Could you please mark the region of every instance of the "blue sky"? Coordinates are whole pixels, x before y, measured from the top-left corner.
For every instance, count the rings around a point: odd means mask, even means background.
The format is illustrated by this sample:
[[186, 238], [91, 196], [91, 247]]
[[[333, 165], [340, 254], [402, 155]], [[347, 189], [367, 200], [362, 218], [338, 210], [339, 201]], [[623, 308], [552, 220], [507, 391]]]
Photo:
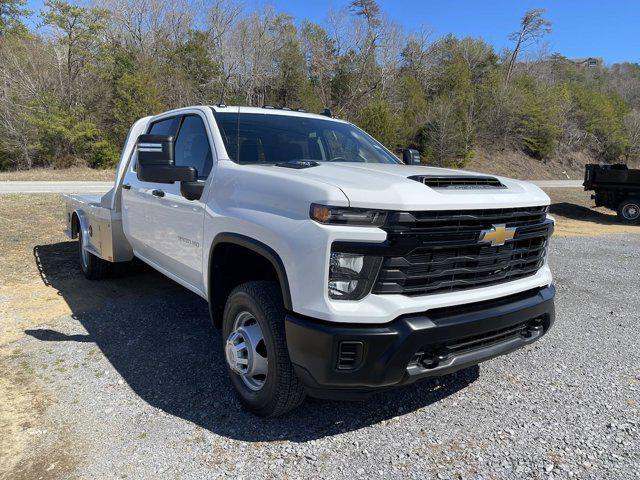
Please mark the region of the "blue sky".
[[[395, 21], [410, 29], [417, 29], [422, 24], [428, 25], [438, 37], [452, 32], [457, 36], [470, 36], [483, 38], [499, 50], [508, 45], [507, 35], [517, 29], [520, 18], [526, 10], [534, 8], [546, 8], [545, 18], [553, 23], [553, 30], [547, 39], [552, 52], [557, 52], [572, 58], [592, 56], [604, 58], [608, 64], [625, 61], [640, 62], [640, 1], [634, 0], [557, 0], [553, 1], [505, 0], [454, 0], [450, 1], [422, 0], [379, 0], [383, 12]], [[271, 4], [279, 10], [283, 10], [297, 18], [304, 17], [317, 21], [322, 21], [329, 5], [337, 9], [348, 4], [348, 0], [271, 0]]]
[[[379, 0], [382, 11], [392, 19], [410, 29], [416, 29], [426, 23], [438, 37], [452, 32], [457, 36], [470, 36], [482, 38], [495, 46], [497, 50], [508, 45], [507, 35], [516, 29], [523, 13], [530, 8], [546, 8], [546, 19], [553, 23], [553, 32], [546, 38], [551, 50], [572, 58], [592, 56], [603, 57], [608, 64], [626, 61], [640, 62], [640, 1], [634, 0], [554, 0], [451, 0]], [[318, 22], [323, 22], [329, 7], [338, 9], [348, 4], [350, 0], [244, 0], [246, 6], [270, 4], [278, 10], [291, 14], [298, 20], [305, 18]], [[31, 9], [38, 10], [41, 0], [30, 0]]]

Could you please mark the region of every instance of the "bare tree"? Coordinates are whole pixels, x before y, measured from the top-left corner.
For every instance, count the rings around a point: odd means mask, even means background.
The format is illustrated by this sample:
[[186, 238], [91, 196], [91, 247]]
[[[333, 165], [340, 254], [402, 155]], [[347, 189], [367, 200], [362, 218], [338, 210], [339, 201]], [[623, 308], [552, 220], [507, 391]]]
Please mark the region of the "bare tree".
[[629, 136], [629, 147], [628, 158], [636, 161], [640, 160], [640, 110], [633, 110], [626, 115], [624, 120], [626, 129]]
[[520, 52], [536, 42], [545, 35], [551, 32], [551, 23], [545, 20], [541, 15], [546, 11], [543, 9], [533, 9], [526, 12], [521, 21], [521, 28], [509, 36], [510, 40], [515, 42], [515, 46], [511, 54], [505, 79], [505, 84], [509, 84], [517, 58]]
[[96, 0], [95, 4], [110, 11], [110, 21], [107, 27], [111, 36], [115, 41], [129, 46], [143, 54], [158, 58], [162, 56], [164, 49], [168, 43], [183, 44], [193, 24], [194, 15], [193, 10], [187, 0], [173, 0], [169, 1], [161, 0]]
[[238, 57], [234, 53], [231, 48], [234, 31], [237, 27], [238, 20], [242, 13], [242, 6], [235, 0], [215, 0], [208, 9], [206, 20], [207, 31], [211, 44], [212, 51], [210, 52], [213, 61], [220, 67], [221, 75], [212, 80], [218, 83], [218, 91], [216, 95], [218, 102], [223, 103], [230, 87], [231, 78], [236, 74], [238, 63]]
[[406, 36], [401, 25], [384, 18], [380, 24], [380, 38], [376, 54], [376, 60], [379, 66], [380, 84], [381, 91], [386, 94], [391, 88], [394, 81], [401, 62], [401, 54], [403, 47], [406, 43]]
[[380, 9], [376, 1], [377, 0], [352, 0], [350, 4], [350, 10], [356, 15], [364, 17], [371, 30], [380, 24]]
[[29, 119], [38, 111], [48, 107], [48, 98], [63, 98], [65, 94], [64, 88], [58, 79], [57, 69], [58, 63], [53, 46], [36, 37], [14, 38], [0, 42], [0, 82], [3, 86], [3, 94], [0, 98], [0, 127], [2, 146], [15, 153], [14, 165], [19, 168], [32, 168], [33, 162], [34, 128]]
[[309, 77], [314, 84], [322, 105], [328, 107], [332, 106], [331, 91], [331, 81], [337, 60], [337, 50], [335, 44], [329, 37], [325, 29], [315, 24], [305, 21], [301, 30], [300, 35], [307, 66], [309, 73]]
[[50, 28], [59, 45], [63, 47], [63, 58], [61, 58], [65, 63], [65, 71], [67, 106], [71, 108], [77, 100], [79, 76], [84, 72], [86, 64], [95, 56], [99, 41], [99, 34], [104, 26], [104, 20], [107, 14], [105, 10], [79, 7], [60, 0], [49, 0], [44, 3], [44, 9], [41, 14], [44, 24]]

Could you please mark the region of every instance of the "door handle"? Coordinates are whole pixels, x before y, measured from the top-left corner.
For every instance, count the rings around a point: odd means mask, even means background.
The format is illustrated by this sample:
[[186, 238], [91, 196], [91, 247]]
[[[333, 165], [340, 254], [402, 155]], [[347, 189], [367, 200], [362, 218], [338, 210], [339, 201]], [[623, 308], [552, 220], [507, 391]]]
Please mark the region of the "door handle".
[[163, 197], [165, 196], [165, 192], [161, 190], [157, 189], [155, 189], [151, 192], [153, 196], [159, 197]]
[[123, 184], [122, 183], [122, 188], [128, 190], [132, 189], [131, 188], [131, 185], [127, 183]]

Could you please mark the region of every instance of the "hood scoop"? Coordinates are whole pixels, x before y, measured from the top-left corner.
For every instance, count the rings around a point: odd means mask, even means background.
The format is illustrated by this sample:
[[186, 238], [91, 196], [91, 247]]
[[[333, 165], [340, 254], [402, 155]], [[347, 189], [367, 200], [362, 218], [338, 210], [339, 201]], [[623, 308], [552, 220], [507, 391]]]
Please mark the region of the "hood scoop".
[[275, 166], [280, 167], [295, 169], [303, 169], [315, 167], [319, 165], [319, 163], [314, 161], [308, 160], [291, 160], [284, 162], [276, 163]]
[[417, 175], [408, 177], [408, 178], [419, 182], [433, 189], [454, 190], [471, 190], [504, 189], [508, 188], [495, 177], [483, 176], [461, 175], [440, 176], [442, 175]]

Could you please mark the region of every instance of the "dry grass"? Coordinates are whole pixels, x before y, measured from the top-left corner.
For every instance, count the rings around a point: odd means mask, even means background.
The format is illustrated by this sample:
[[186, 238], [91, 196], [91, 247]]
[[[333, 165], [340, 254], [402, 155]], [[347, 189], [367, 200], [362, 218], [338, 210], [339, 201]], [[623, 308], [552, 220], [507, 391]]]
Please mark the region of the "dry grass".
[[[545, 161], [533, 159], [520, 151], [506, 150], [496, 150], [490, 151], [479, 149], [474, 159], [465, 168], [469, 170], [519, 179], [538, 180], [551, 180], [555, 179], [562, 180], [582, 180], [584, 176], [584, 165], [590, 163], [598, 163], [597, 159], [585, 152], [581, 151], [568, 153], [559, 158], [550, 159]], [[629, 162], [629, 168], [639, 168], [638, 162]]]
[[566, 236], [592, 236], [610, 234], [640, 234], [640, 225], [627, 225], [620, 223], [615, 212], [602, 207], [594, 208], [594, 201], [590, 199], [591, 193], [578, 188], [559, 189], [552, 188], [545, 190], [552, 200], [551, 212], [557, 221], [555, 235]]
[[[159, 274], [142, 270], [141, 275], [126, 276], [98, 282], [91, 282], [85, 279], [80, 269], [77, 254], [77, 242], [69, 240], [64, 234], [63, 199], [60, 194], [13, 194], [0, 196], [0, 249], [3, 253], [0, 258], [0, 348], [20, 338], [25, 329], [75, 313], [79, 310], [88, 311], [99, 308], [107, 301], [114, 298], [124, 298], [156, 291], [172, 284]], [[65, 296], [60, 295], [61, 287], [66, 291]], [[73, 303], [74, 311], [68, 306]]]
[[[69, 311], [56, 291], [43, 285], [33, 256], [34, 246], [43, 243], [55, 243], [64, 239], [62, 232], [62, 196], [53, 195], [5, 195], [0, 198], [0, 257], [0, 406], [0, 478], [53, 478], [73, 472], [73, 462], [66, 452], [66, 446], [57, 443], [41, 445], [34, 439], [33, 428], [45, 429], [43, 417], [47, 408], [55, 400], [47, 390], [37, 379], [30, 366], [29, 359], [23, 356], [15, 341], [23, 337], [26, 329], [58, 317]], [[56, 463], [56, 475], [47, 468]]]
[[24, 283], [39, 279], [38, 270], [34, 261], [33, 250], [36, 245], [60, 242], [66, 239], [63, 233], [64, 224], [63, 213], [63, 197], [59, 194], [40, 194], [34, 195], [18, 194], [0, 195], [0, 247], [3, 253], [0, 257], [0, 285], [9, 286], [18, 283]]
[[536, 160], [519, 151], [507, 150], [499, 150], [491, 151], [479, 150], [466, 169], [479, 172], [503, 176], [512, 178], [538, 180], [557, 179], [582, 179], [584, 175], [584, 164], [594, 162], [589, 157], [579, 152], [569, 155], [561, 160], [555, 159], [544, 161]]
[[66, 169], [55, 169], [39, 168], [28, 170], [0, 172], [0, 181], [113, 181], [115, 177], [115, 169], [101, 170], [84, 167], [73, 167]]

